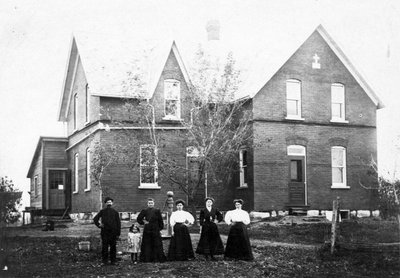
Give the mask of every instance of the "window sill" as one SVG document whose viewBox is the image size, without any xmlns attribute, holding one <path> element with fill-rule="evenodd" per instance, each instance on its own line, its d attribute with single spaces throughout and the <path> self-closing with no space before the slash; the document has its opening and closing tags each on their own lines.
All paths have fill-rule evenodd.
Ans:
<svg viewBox="0 0 400 278">
<path fill-rule="evenodd" d="M 78 194 L 78 191 L 74 191 L 74 192 L 71 193 L 73 194 Z"/>
<path fill-rule="evenodd" d="M 84 125 L 87 126 L 92 122 L 89 121 L 87 122 L 85 122 Z"/>
<path fill-rule="evenodd" d="M 236 188 L 236 189 L 240 190 L 244 189 L 248 189 L 248 185 L 246 184 L 247 185 L 243 185 Z"/>
<path fill-rule="evenodd" d="M 178 122 L 183 120 L 179 117 L 176 117 L 166 116 L 161 119 L 164 121 L 173 121 Z"/>
<path fill-rule="evenodd" d="M 349 121 L 341 119 L 331 119 L 330 122 L 333 123 L 349 123 Z"/>
<path fill-rule="evenodd" d="M 294 116 L 286 116 L 285 119 L 288 120 L 300 121 L 304 121 L 305 119 L 305 118 Z"/>
<path fill-rule="evenodd" d="M 92 190 L 91 189 L 85 189 L 84 192 L 88 192 Z"/>
<path fill-rule="evenodd" d="M 141 189 L 145 189 L 158 190 L 162 188 L 156 184 L 152 185 L 141 185 L 137 188 Z"/>
<path fill-rule="evenodd" d="M 350 189 L 350 186 L 337 186 L 333 185 L 332 184 L 331 189 Z"/>
</svg>

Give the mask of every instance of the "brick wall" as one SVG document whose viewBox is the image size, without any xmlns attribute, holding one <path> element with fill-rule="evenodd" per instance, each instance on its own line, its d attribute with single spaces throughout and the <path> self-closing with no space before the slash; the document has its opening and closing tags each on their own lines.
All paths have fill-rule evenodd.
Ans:
<svg viewBox="0 0 400 278">
<path fill-rule="evenodd" d="M 316 31 L 281 68 L 254 98 L 253 103 L 254 107 L 253 111 L 255 120 L 254 129 L 256 138 L 269 139 L 263 146 L 254 148 L 254 210 L 261 210 L 283 209 L 288 200 L 288 193 L 289 161 L 287 155 L 287 146 L 291 144 L 298 144 L 306 147 L 306 175 L 309 209 L 330 209 L 332 202 L 337 196 L 341 197 L 344 209 L 369 209 L 373 207 L 371 192 L 362 188 L 358 181 L 366 175 L 366 164 L 372 156 L 376 159 L 377 153 L 376 128 L 376 108 L 372 101 L 329 47 Z M 331 146 L 338 145 L 345 145 L 347 152 L 347 184 L 351 189 L 331 189 Z M 286 114 L 286 86 L 284 82 L 288 79 L 299 79 L 302 83 L 302 116 L 305 121 L 293 121 L 285 120 Z M 331 123 L 331 104 L 330 87 L 332 83 L 340 83 L 345 85 L 346 120 L 350 123 L 340 124 Z M 311 65 L 315 52 L 320 57 L 321 69 L 312 69 Z"/>
</svg>

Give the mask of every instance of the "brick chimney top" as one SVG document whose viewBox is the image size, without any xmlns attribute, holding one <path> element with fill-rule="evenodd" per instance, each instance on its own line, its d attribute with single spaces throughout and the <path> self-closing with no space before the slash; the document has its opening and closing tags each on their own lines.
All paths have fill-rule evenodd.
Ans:
<svg viewBox="0 0 400 278">
<path fill-rule="evenodd" d="M 208 41 L 217 40 L 221 39 L 220 38 L 220 24 L 218 20 L 209 20 L 206 25 L 206 28 L 208 36 Z"/>
</svg>

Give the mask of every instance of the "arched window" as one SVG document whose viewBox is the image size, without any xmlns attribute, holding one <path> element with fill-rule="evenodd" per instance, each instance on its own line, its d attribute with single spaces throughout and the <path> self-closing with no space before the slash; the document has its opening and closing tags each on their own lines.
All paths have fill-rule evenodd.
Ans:
<svg viewBox="0 0 400 278">
<path fill-rule="evenodd" d="M 78 96 L 76 93 L 74 96 L 74 115 L 73 120 L 74 130 L 78 129 L 77 128 L 78 116 Z"/>
<path fill-rule="evenodd" d="M 287 118 L 290 119 L 301 119 L 301 82 L 298 80 L 292 79 L 290 79 L 286 81 L 286 94 L 287 114 Z"/>
<path fill-rule="evenodd" d="M 90 120 L 89 114 L 90 112 L 90 93 L 89 86 L 90 85 L 86 84 L 86 90 L 85 94 L 86 104 L 85 117 L 85 121 L 87 124 Z"/>
<path fill-rule="evenodd" d="M 239 158 L 240 176 L 240 187 L 247 187 L 248 185 L 248 153 L 246 149 L 241 149 L 239 152 Z"/>
<path fill-rule="evenodd" d="M 79 187 L 79 155 L 80 154 L 76 153 L 74 159 L 74 180 L 73 193 L 78 193 Z"/>
<path fill-rule="evenodd" d="M 165 111 L 165 119 L 180 119 L 181 115 L 180 110 L 181 103 L 180 105 L 180 82 L 176 80 L 172 79 L 168 79 L 164 81 L 164 89 Z"/>
<path fill-rule="evenodd" d="M 155 145 L 146 144 L 144 145 L 140 145 L 140 187 L 145 188 L 158 188 L 158 171 L 157 154 L 157 150 Z"/>
<path fill-rule="evenodd" d="M 332 188 L 345 188 L 347 187 L 346 176 L 346 148 L 345 148 L 341 146 L 334 146 L 332 147 L 331 148 L 331 156 L 332 178 Z"/>
<path fill-rule="evenodd" d="M 85 191 L 89 191 L 91 188 L 91 154 L 89 147 L 88 149 L 87 147 L 86 152 L 86 186 Z"/>
<path fill-rule="evenodd" d="M 331 121 L 339 121 L 341 122 L 345 121 L 345 88 L 343 84 L 335 83 L 331 85 L 331 117 L 332 117 Z"/>
</svg>

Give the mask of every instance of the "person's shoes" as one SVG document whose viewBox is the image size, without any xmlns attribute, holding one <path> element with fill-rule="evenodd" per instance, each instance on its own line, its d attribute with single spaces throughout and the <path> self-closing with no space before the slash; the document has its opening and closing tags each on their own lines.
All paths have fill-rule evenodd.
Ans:
<svg viewBox="0 0 400 278">
<path fill-rule="evenodd" d="M 7 265 L 6 264 L 2 270 L 4 271 L 7 271 L 8 269 Z"/>
<path fill-rule="evenodd" d="M 135 261 L 134 263 L 136 266 L 137 262 L 137 261 Z"/>
</svg>

